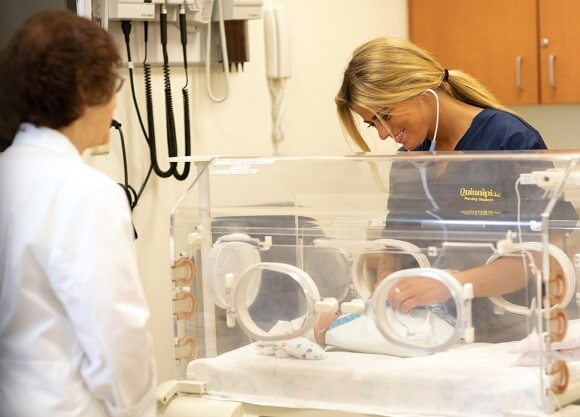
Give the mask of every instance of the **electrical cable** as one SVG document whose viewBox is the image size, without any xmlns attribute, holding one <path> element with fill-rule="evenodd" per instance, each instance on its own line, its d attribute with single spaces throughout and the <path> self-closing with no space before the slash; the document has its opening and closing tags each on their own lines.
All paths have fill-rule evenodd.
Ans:
<svg viewBox="0 0 580 417">
<path fill-rule="evenodd" d="M 160 30 L 163 58 L 164 87 L 165 95 L 166 119 L 166 126 L 168 153 L 169 157 L 177 156 L 177 149 L 175 129 L 175 124 L 173 119 L 173 115 L 171 93 L 171 88 L 169 76 L 169 68 L 167 48 L 167 8 L 162 5 L 160 17 Z M 146 106 L 147 108 L 148 124 L 150 143 L 150 152 L 151 160 L 155 173 L 162 178 L 167 178 L 174 175 L 177 165 L 175 162 L 170 162 L 170 166 L 166 171 L 160 168 L 157 156 L 153 110 L 153 99 L 151 75 L 151 68 L 147 64 L 144 69 L 145 73 Z"/>
<path fill-rule="evenodd" d="M 144 20 L 144 45 L 145 49 L 144 54 L 144 58 L 142 64 L 144 69 L 147 62 L 148 54 L 148 22 Z M 146 186 L 150 178 L 151 174 L 153 170 L 153 166 L 151 160 L 150 161 L 148 171 L 136 197 L 137 202 L 143 193 Z M 139 115 L 140 112 L 137 104 L 136 101 L 134 103 Z M 148 148 L 150 148 L 148 135 L 146 138 L 148 144 Z M 133 85 L 132 88 L 133 91 Z"/>
<path fill-rule="evenodd" d="M 225 101 L 229 95 L 229 60 L 227 48 L 227 42 L 225 32 L 225 26 L 223 14 L 223 7 L 222 0 L 216 0 L 218 7 L 218 20 L 221 42 L 222 56 L 224 69 L 225 87 L 226 91 L 224 97 L 217 97 L 213 94 L 210 81 L 210 58 L 211 42 L 212 24 L 211 19 L 207 24 L 206 49 L 205 71 L 206 91 L 211 100 L 217 103 Z"/>
<path fill-rule="evenodd" d="M 272 104 L 271 117 L 272 115 L 272 138 L 276 144 L 284 139 L 283 112 L 283 107 L 284 91 L 285 79 L 281 78 L 279 79 L 269 79 L 268 84 L 270 92 Z"/>
<path fill-rule="evenodd" d="M 124 174 L 123 183 L 119 183 L 120 186 L 124 188 L 126 194 L 127 194 L 129 205 L 132 211 L 136 206 L 141 194 L 149 176 L 150 172 L 149 172 L 140 189 L 140 191 L 138 194 L 135 190 L 129 183 L 128 174 L 128 160 L 127 156 L 125 140 L 123 131 L 121 123 L 113 119 L 110 126 L 114 128 L 118 131 L 120 139 L 123 163 L 123 172 Z"/>
<path fill-rule="evenodd" d="M 138 195 L 133 187 L 129 184 L 128 177 L 128 165 L 126 148 L 125 144 L 124 135 L 121 124 L 117 121 L 113 119 L 111 122 L 111 127 L 115 128 L 119 134 L 121 145 L 122 154 L 123 162 L 123 173 L 124 177 L 123 179 L 123 183 L 118 183 L 123 189 L 127 198 L 129 207 L 132 213 L 137 204 L 139 199 Z M 138 237 L 138 233 L 133 223 L 134 237 L 136 240 Z M 144 180 L 144 185 L 146 182 Z"/>
<path fill-rule="evenodd" d="M 136 97 L 134 81 L 133 64 L 131 56 L 130 41 L 130 37 L 132 26 L 131 21 L 122 21 L 121 26 L 124 37 L 126 47 L 131 93 L 134 106 L 143 135 L 149 147 L 149 136 L 144 126 L 139 106 Z M 134 194 L 132 199 L 131 210 L 133 210 L 144 191 L 150 177 L 153 168 L 151 162 L 147 173 L 138 193 Z M 145 54 L 144 63 L 146 63 L 148 47 L 148 25 L 146 21 L 144 25 L 145 43 Z M 128 187 L 127 168 L 125 150 L 124 138 L 122 137 L 122 150 L 124 154 L 125 182 L 125 186 Z M 122 135 L 122 131 L 120 130 L 121 124 L 113 119 L 112 124 L 120 133 Z"/>
<path fill-rule="evenodd" d="M 137 115 L 140 126 L 145 139 L 149 144 L 149 138 L 144 125 L 136 98 L 134 82 L 134 76 L 133 71 L 134 67 L 131 56 L 130 41 L 130 36 L 132 25 L 131 21 L 123 20 L 121 23 L 122 32 L 123 32 L 127 55 L 129 76 L 130 81 L 132 98 Z"/>
</svg>

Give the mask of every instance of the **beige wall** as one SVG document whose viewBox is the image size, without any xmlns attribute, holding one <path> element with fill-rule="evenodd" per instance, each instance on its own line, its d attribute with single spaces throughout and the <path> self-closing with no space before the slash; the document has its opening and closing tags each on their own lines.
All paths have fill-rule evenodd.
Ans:
<svg viewBox="0 0 580 417">
<path fill-rule="evenodd" d="M 249 22 L 250 59 L 243 73 L 232 74 L 230 97 L 225 103 L 215 104 L 208 99 L 204 89 L 203 70 L 198 67 L 190 71 L 190 89 L 192 97 L 192 145 L 196 154 L 248 154 L 295 153 L 343 154 L 349 151 L 336 119 L 333 100 L 341 79 L 341 75 L 354 48 L 367 40 L 384 35 L 407 37 L 406 0 L 265 0 L 265 5 L 280 4 L 288 8 L 292 46 L 292 77 L 287 84 L 285 100 L 286 140 L 275 150 L 270 139 L 270 99 L 265 76 L 263 25 L 261 20 Z M 170 297 L 168 229 L 170 212 L 187 185 L 173 180 L 153 178 L 134 213 L 134 221 L 139 234 L 137 246 L 141 274 L 152 312 L 150 327 L 155 343 L 155 354 L 158 365 L 160 382 L 174 377 L 172 342 L 173 338 Z M 119 96 L 118 109 L 115 116 L 123 125 L 128 142 L 130 181 L 134 186 L 139 184 L 148 167 L 148 157 L 130 98 L 129 90 L 126 86 Z M 89 162 L 118 180 L 122 178 L 121 155 L 117 137 L 113 132 L 111 154 L 104 156 L 86 156 Z M 183 83 L 183 71 L 176 66 L 172 71 L 178 129 L 182 124 L 179 89 Z M 158 104 L 163 102 L 161 72 L 156 68 L 154 82 Z M 157 136 L 163 140 L 163 105 L 156 107 L 159 118 Z M 143 112 L 141 71 L 137 69 L 136 82 Z M 221 74 L 216 73 L 214 80 L 217 95 L 221 93 Z M 389 144 L 384 144 L 380 150 L 391 152 L 394 148 Z"/>
<path fill-rule="evenodd" d="M 543 105 L 541 106 L 517 106 L 513 109 L 521 115 L 540 132 L 548 147 L 552 149 L 580 148 L 580 105 Z"/>
</svg>

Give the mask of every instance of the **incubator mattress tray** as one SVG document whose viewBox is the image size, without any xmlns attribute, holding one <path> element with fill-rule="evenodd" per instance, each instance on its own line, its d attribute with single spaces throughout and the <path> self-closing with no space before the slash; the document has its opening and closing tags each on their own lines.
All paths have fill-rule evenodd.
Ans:
<svg viewBox="0 0 580 417">
<path fill-rule="evenodd" d="M 213 358 L 194 360 L 188 367 L 188 379 L 208 382 L 208 397 L 271 406 L 333 410 L 379 415 L 468 416 L 501 416 L 505 410 L 543 410 L 540 394 L 540 367 L 514 366 L 520 354 L 510 352 L 510 343 L 490 345 L 482 344 L 456 346 L 449 351 L 423 357 L 405 359 L 391 356 L 345 352 L 330 352 L 325 360 L 311 361 L 260 355 L 252 344 Z M 572 376 L 577 375 L 580 362 L 569 363 Z M 568 392 L 580 392 L 574 376 Z M 560 399 L 561 406 L 570 400 Z"/>
</svg>

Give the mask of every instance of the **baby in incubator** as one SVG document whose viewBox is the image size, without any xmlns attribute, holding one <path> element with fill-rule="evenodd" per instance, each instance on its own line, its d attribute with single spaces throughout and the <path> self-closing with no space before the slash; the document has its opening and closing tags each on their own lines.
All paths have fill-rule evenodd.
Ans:
<svg viewBox="0 0 580 417">
<path fill-rule="evenodd" d="M 374 313 L 374 299 L 372 295 L 379 283 L 394 270 L 393 266 L 401 267 L 403 263 L 401 257 L 384 256 L 380 257 L 365 257 L 362 270 L 358 273 L 361 277 L 355 286 L 359 295 L 366 300 L 366 314 L 353 314 L 321 313 L 313 329 L 315 341 L 322 346 L 330 346 L 344 350 L 368 353 L 377 353 L 408 357 L 424 355 L 426 351 L 419 348 L 402 347 L 390 341 L 379 331 Z M 395 338 L 409 342 L 415 346 L 431 347 L 443 344 L 452 337 L 454 330 L 454 317 L 448 313 L 445 304 L 440 304 L 451 297 L 449 289 L 436 280 L 426 279 L 405 278 L 389 291 L 388 302 L 385 300 L 386 318 L 390 325 L 389 327 Z M 419 302 L 409 303 L 406 290 L 413 285 L 420 285 L 427 293 L 440 295 L 431 298 L 438 304 L 423 305 Z M 421 301 L 416 296 L 412 301 Z M 391 267 L 385 267 L 386 262 Z"/>
<path fill-rule="evenodd" d="M 368 315 L 354 314 L 322 313 L 319 318 L 313 330 L 315 341 L 322 346 L 331 346 L 337 349 L 365 353 L 377 353 L 405 357 L 412 357 L 424 355 L 425 351 L 410 347 L 402 347 L 386 339 L 377 328 L 374 318 Z M 445 305 L 433 305 L 415 308 L 407 313 L 403 313 L 389 308 L 387 314 L 392 330 L 398 337 L 406 340 L 415 345 L 422 345 L 426 347 L 440 345 L 453 336 L 454 328 L 450 316 L 446 314 Z"/>
<path fill-rule="evenodd" d="M 436 280 L 413 277 L 399 279 L 395 286 L 374 288 L 390 273 L 366 268 L 370 262 L 365 262 L 365 268 L 360 275 L 365 278 L 354 284 L 359 297 L 366 300 L 362 312 L 355 307 L 356 313 L 319 313 L 316 321 L 310 332 L 302 337 L 271 343 L 258 342 L 258 349 L 261 354 L 283 357 L 291 356 L 303 359 L 321 359 L 325 357 L 323 348 L 327 350 L 334 349 L 354 352 L 383 354 L 404 357 L 413 357 L 429 354 L 436 347 L 446 345 L 455 333 L 455 315 L 447 310 L 447 306 L 443 302 L 451 297 L 450 289 Z M 443 294 L 431 300 L 433 304 L 421 305 L 421 300 L 417 297 L 411 299 L 417 304 L 410 304 L 407 289 L 418 284 L 427 289 L 435 288 L 435 284 L 444 287 L 438 292 Z M 280 321 L 269 331 L 276 334 L 285 333 L 284 325 L 288 327 L 287 332 L 291 333 L 302 327 L 306 316 L 302 316 L 290 321 Z M 319 290 L 323 288 L 322 294 L 335 298 L 336 288 L 329 290 L 321 279 L 318 283 Z M 375 303 L 380 303 L 383 309 L 375 309 Z M 386 289 L 389 295 L 386 299 L 383 293 Z M 380 322 L 375 314 L 381 316 Z M 435 291 L 429 290 L 430 295 Z M 376 301 L 380 297 L 383 301 Z"/>
</svg>

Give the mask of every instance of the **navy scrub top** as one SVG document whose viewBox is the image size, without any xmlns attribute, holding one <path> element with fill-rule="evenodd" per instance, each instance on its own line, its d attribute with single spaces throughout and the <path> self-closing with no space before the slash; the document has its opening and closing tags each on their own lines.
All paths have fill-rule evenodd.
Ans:
<svg viewBox="0 0 580 417">
<path fill-rule="evenodd" d="M 522 119 L 514 115 L 498 110 L 487 108 L 476 115 L 470 127 L 457 144 L 455 150 L 458 151 L 489 151 L 512 150 L 525 150 L 548 149 L 540 135 L 538 131 Z M 415 151 L 428 151 L 432 140 L 427 139 L 423 144 L 418 147 Z"/>
</svg>

